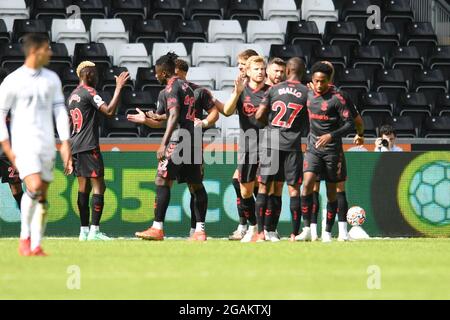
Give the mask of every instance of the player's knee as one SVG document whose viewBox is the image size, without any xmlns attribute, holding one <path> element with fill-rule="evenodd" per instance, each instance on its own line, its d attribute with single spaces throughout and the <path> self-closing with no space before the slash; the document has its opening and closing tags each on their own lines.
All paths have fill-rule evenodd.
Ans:
<svg viewBox="0 0 450 320">
<path fill-rule="evenodd" d="M 189 191 L 192 193 L 196 193 L 195 192 L 203 189 L 204 187 L 205 186 L 201 183 L 199 184 L 188 184 Z"/>
<path fill-rule="evenodd" d="M 259 183 L 258 189 L 258 193 L 265 194 L 267 194 L 267 185 L 262 183 Z"/>
<path fill-rule="evenodd" d="M 290 197 L 296 197 L 300 196 L 300 190 L 299 185 L 289 185 L 288 188 L 289 193 Z"/>
</svg>

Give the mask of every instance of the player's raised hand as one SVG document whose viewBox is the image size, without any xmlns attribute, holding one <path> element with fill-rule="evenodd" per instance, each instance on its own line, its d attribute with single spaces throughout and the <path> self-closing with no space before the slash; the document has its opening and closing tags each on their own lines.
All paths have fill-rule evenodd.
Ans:
<svg viewBox="0 0 450 320">
<path fill-rule="evenodd" d="M 248 78 L 241 76 L 243 75 L 238 75 L 237 79 L 235 81 L 235 87 L 234 89 L 237 94 L 240 95 L 243 91 L 244 90 L 248 80 L 246 79 Z"/>
<path fill-rule="evenodd" d="M 327 134 L 320 136 L 316 142 L 315 146 L 317 149 L 324 148 L 326 145 L 332 141 L 332 136 L 330 134 Z"/>
<path fill-rule="evenodd" d="M 128 80 L 129 80 L 130 76 L 128 72 L 122 72 L 119 76 L 115 76 L 116 82 L 116 87 L 120 89 L 122 89 Z"/>
<path fill-rule="evenodd" d="M 143 124 L 145 123 L 146 117 L 145 113 L 140 109 L 138 108 L 136 108 L 137 114 L 128 114 L 127 116 L 127 120 L 134 123 Z"/>
</svg>

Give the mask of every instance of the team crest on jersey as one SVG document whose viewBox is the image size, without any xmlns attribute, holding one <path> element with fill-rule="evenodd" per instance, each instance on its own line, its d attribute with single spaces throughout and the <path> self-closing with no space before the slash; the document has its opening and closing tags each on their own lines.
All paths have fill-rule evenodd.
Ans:
<svg viewBox="0 0 450 320">
<path fill-rule="evenodd" d="M 321 110 L 323 111 L 327 111 L 328 109 L 328 103 L 327 101 L 323 101 L 321 105 Z"/>
<path fill-rule="evenodd" d="M 244 102 L 243 106 L 243 110 L 244 112 L 247 116 L 251 116 L 255 114 L 256 113 L 258 109 L 251 103 L 247 102 Z"/>
<path fill-rule="evenodd" d="M 73 96 L 72 94 L 69 100 L 69 104 L 70 104 L 74 101 L 78 103 L 81 101 L 80 95 L 79 97 L 77 94 L 73 94 Z"/>
</svg>

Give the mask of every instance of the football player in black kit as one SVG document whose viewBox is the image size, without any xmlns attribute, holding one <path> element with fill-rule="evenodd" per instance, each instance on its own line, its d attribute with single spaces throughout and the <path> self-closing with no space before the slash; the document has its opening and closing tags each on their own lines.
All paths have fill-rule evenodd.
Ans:
<svg viewBox="0 0 450 320">
<path fill-rule="evenodd" d="M 258 233 L 256 224 L 258 220 L 264 219 L 264 215 L 255 217 L 255 200 L 253 196 L 259 159 L 258 158 L 259 130 L 265 126 L 256 120 L 255 116 L 266 91 L 271 87 L 265 83 L 266 71 L 266 65 L 263 57 L 259 56 L 252 56 L 247 61 L 246 67 L 248 79 L 241 76 L 235 81 L 235 88 L 229 100 L 225 104 L 223 111 L 225 116 L 231 116 L 237 109 L 239 117 L 240 127 L 242 132 L 239 138 L 238 163 L 238 174 L 242 199 L 241 202 L 241 207 L 246 218 L 248 219 L 250 226 L 241 242 L 247 242 L 260 240 L 264 240 L 264 233 Z"/>
<path fill-rule="evenodd" d="M 72 150 L 74 174 L 77 178 L 79 186 L 77 203 L 80 215 L 81 227 L 79 241 L 94 240 L 109 240 L 110 238 L 100 231 L 99 227 L 104 205 L 104 195 L 106 187 L 104 180 L 104 165 L 99 145 L 99 112 L 111 117 L 115 114 L 120 98 L 120 92 L 129 78 L 129 74 L 125 71 L 116 77 L 116 88 L 112 100 L 108 106 L 94 89 L 98 81 L 98 74 L 94 63 L 85 60 L 77 67 L 77 74 L 80 80 L 80 84 L 71 94 L 67 105 L 71 120 L 71 136 L 70 141 Z M 89 230 L 89 200 L 91 191 L 93 191 L 91 225 Z"/>
<path fill-rule="evenodd" d="M 308 88 L 300 83 L 305 69 L 303 61 L 299 58 L 293 58 L 288 61 L 286 70 L 287 80 L 268 89 L 255 117 L 261 121 L 267 120 L 267 125 L 261 149 L 261 154 L 259 184 L 259 191 L 256 202 L 257 211 L 265 211 L 267 203 L 268 191 L 272 182 L 287 182 L 289 190 L 291 211 L 293 227 L 292 237 L 298 235 L 301 219 L 300 190 L 299 190 L 302 178 L 302 167 L 303 159 L 301 147 L 301 140 L 302 124 L 307 116 L 307 110 L 306 105 L 308 93 Z M 273 220 L 275 215 L 267 214 L 265 223 L 268 233 L 268 237 L 272 242 L 279 241 L 278 237 L 273 236 L 275 232 Z M 258 226 L 260 232 L 262 227 Z"/>
<path fill-rule="evenodd" d="M 342 94 L 336 91 L 334 87 L 330 86 L 333 70 L 327 63 L 317 62 L 311 69 L 314 90 L 308 93 L 308 109 L 310 124 L 310 129 L 303 167 L 303 171 L 302 210 L 305 226 L 302 233 L 296 237 L 296 240 L 311 240 L 311 231 L 310 227 L 313 201 L 313 190 L 318 173 L 326 181 L 328 202 L 327 207 L 326 229 L 323 233 L 322 242 L 331 242 L 331 231 L 337 211 L 336 184 L 346 180 L 346 165 L 341 138 L 352 129 L 352 119 L 350 110 Z"/>
</svg>

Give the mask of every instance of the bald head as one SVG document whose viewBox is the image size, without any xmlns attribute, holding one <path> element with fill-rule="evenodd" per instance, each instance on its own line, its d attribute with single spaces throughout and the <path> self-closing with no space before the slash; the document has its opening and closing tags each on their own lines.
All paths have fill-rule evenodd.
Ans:
<svg viewBox="0 0 450 320">
<path fill-rule="evenodd" d="M 289 59 L 286 66 L 286 71 L 288 79 L 289 80 L 295 80 L 300 81 L 302 78 L 305 71 L 305 65 L 302 59 L 301 59 L 297 57 L 292 57 L 294 58 Z"/>
</svg>

